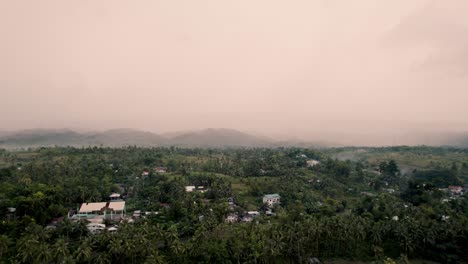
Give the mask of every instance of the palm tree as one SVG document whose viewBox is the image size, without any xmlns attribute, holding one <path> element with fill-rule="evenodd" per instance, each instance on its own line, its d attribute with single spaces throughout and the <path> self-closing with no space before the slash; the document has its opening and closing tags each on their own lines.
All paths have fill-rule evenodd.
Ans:
<svg viewBox="0 0 468 264">
<path fill-rule="evenodd" d="M 162 264 L 167 263 L 164 259 L 164 257 L 163 256 L 158 254 L 158 252 L 153 252 L 152 254 L 147 257 L 144 263 L 147 264 Z"/>
<path fill-rule="evenodd" d="M 18 253 L 17 257 L 21 263 L 33 263 L 36 261 L 37 249 L 38 249 L 40 244 L 36 237 L 32 236 L 29 236 L 22 238 L 17 242 Z"/>
<path fill-rule="evenodd" d="M 4 255 L 8 252 L 8 247 L 10 240 L 7 235 L 1 235 L 0 238 L 0 260 L 2 259 Z"/>
<path fill-rule="evenodd" d="M 93 263 L 100 264 L 109 264 L 111 263 L 111 259 L 108 253 L 103 252 L 99 252 L 101 253 L 96 254 L 94 258 L 93 259 Z"/>
<path fill-rule="evenodd" d="M 82 262 L 86 262 L 91 259 L 92 253 L 92 242 L 90 238 L 88 238 L 84 240 L 74 253 L 74 255 L 75 259 Z"/>
<path fill-rule="evenodd" d="M 108 247 L 109 253 L 111 253 L 117 260 L 123 251 L 122 248 L 122 239 L 116 236 L 111 239 L 109 245 L 108 243 Z"/>
<path fill-rule="evenodd" d="M 54 260 L 58 263 L 60 263 L 64 262 L 64 261 L 70 253 L 68 249 L 68 243 L 63 238 L 59 238 L 53 246 L 52 249 L 52 256 Z"/>
</svg>

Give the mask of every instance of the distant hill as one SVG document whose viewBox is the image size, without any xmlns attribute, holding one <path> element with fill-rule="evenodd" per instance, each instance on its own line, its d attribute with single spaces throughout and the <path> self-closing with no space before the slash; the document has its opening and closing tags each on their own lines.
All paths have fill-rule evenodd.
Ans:
<svg viewBox="0 0 468 264">
<path fill-rule="evenodd" d="M 58 146 L 72 146 L 76 147 L 97 146 L 119 147 L 128 146 L 150 147 L 167 146 L 194 147 L 318 147 L 351 146 L 351 142 L 339 144 L 329 141 L 302 141 L 297 139 L 291 140 L 280 141 L 243 132 L 231 129 L 219 128 L 217 129 L 211 128 L 202 130 L 167 133 L 161 135 L 150 132 L 146 132 L 132 129 L 117 129 L 98 132 L 93 132 L 81 133 L 67 129 L 46 130 L 48 129 L 27 130 L 12 132 L 0 132 L 0 148 L 6 148 L 10 149 L 15 148 L 39 147 Z M 404 145 L 411 141 L 415 145 L 452 146 L 468 148 L 468 133 L 440 133 L 442 134 L 432 135 L 428 134 L 419 136 L 417 141 L 411 139 L 416 137 L 413 135 L 402 138 L 410 140 L 400 140 L 398 144 Z"/>
<path fill-rule="evenodd" d="M 68 146 L 73 146 L 77 147 L 86 146 L 97 146 L 101 145 L 106 146 L 116 147 L 132 145 L 141 146 L 156 146 L 164 144 L 166 142 L 166 138 L 157 135 L 149 132 L 144 132 L 136 130 L 124 129 L 117 129 L 102 132 L 90 133 L 79 133 L 69 130 L 33 130 L 21 131 L 0 136 L 0 147 L 11 148 L 27 147 Z"/>
<path fill-rule="evenodd" d="M 183 133 L 175 136 L 170 139 L 170 144 L 178 146 L 188 146 L 211 147 L 222 147 L 229 146 L 250 147 L 271 146 L 275 141 L 265 139 L 235 130 L 231 129 L 204 129 L 204 130 L 192 132 Z"/>
<path fill-rule="evenodd" d="M 140 146 L 146 146 L 150 147 L 159 146 L 166 144 L 168 138 L 149 132 L 145 132 L 137 130 L 127 129 L 115 129 L 93 134 L 88 134 L 86 137 L 87 145 L 99 145 L 115 147 L 127 146 L 131 145 Z"/>
<path fill-rule="evenodd" d="M 153 133 L 130 129 L 117 129 L 100 132 L 86 133 L 79 133 L 69 130 L 31 130 L 5 133 L 0 135 L 0 148 L 7 148 L 43 147 L 52 146 L 73 146 L 77 147 L 86 146 L 108 146 L 112 147 L 133 146 L 149 147 L 166 146 L 197 147 L 248 147 L 273 146 L 275 142 L 273 140 L 269 140 L 231 129 L 207 129 L 198 131 L 182 132 L 176 132 L 172 134 L 160 135 Z"/>
<path fill-rule="evenodd" d="M 0 146 L 9 148 L 24 147 L 54 146 L 55 145 L 68 145 L 72 146 L 77 145 L 81 145 L 85 140 L 85 135 L 77 133 L 73 131 L 69 130 L 54 130 L 39 129 L 35 130 L 27 130 L 16 132 L 11 132 L 0 135 Z"/>
</svg>

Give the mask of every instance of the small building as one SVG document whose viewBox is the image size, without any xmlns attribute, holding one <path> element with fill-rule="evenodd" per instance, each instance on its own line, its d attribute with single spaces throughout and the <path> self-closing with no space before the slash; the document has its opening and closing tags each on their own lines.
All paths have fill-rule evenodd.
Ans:
<svg viewBox="0 0 468 264">
<path fill-rule="evenodd" d="M 143 171 L 141 175 L 142 177 L 146 177 L 149 176 L 150 172 L 149 174 L 149 171 Z"/>
<path fill-rule="evenodd" d="M 257 211 L 248 211 L 247 214 L 248 215 L 255 217 L 260 215 L 261 214 Z"/>
<path fill-rule="evenodd" d="M 259 216 L 261 214 L 257 211 L 249 211 L 242 217 L 241 221 L 244 222 L 252 222 L 254 218 Z"/>
<path fill-rule="evenodd" d="M 244 215 L 246 216 L 243 216 L 241 221 L 244 222 L 252 222 L 253 220 L 253 216 L 249 215 Z"/>
<path fill-rule="evenodd" d="M 263 203 L 267 204 L 268 206 L 272 206 L 276 204 L 280 204 L 280 198 L 281 198 L 279 194 L 268 194 L 263 197 Z"/>
<path fill-rule="evenodd" d="M 165 173 L 167 172 L 167 167 L 157 167 L 153 170 L 157 173 L 162 173 L 160 174 Z"/>
<path fill-rule="evenodd" d="M 186 193 L 187 192 L 192 192 L 197 188 L 194 186 L 185 186 Z"/>
<path fill-rule="evenodd" d="M 120 200 L 121 196 L 120 194 L 116 193 L 112 193 L 109 197 L 111 201 L 116 201 Z"/>
<path fill-rule="evenodd" d="M 107 229 L 110 233 L 114 233 L 118 231 L 118 228 L 114 226 L 111 227 Z"/>
<path fill-rule="evenodd" d="M 154 215 L 159 215 L 159 211 L 146 211 L 144 214 L 146 215 L 143 217 Z"/>
<path fill-rule="evenodd" d="M 87 223 L 87 228 L 91 234 L 96 234 L 102 232 L 107 227 L 103 224 L 95 223 L 89 223 L 88 225 Z"/>
<path fill-rule="evenodd" d="M 307 167 L 313 167 L 321 163 L 317 160 L 308 160 L 306 161 Z"/>
<path fill-rule="evenodd" d="M 141 216 L 141 210 L 138 210 L 134 211 L 132 218 L 133 217 L 135 219 L 139 219 Z"/>
<path fill-rule="evenodd" d="M 239 221 L 239 216 L 237 214 L 233 213 L 234 214 L 230 214 L 225 218 L 225 222 L 230 223 L 234 223 Z"/>
<path fill-rule="evenodd" d="M 458 194 L 456 195 L 462 194 L 463 190 L 463 187 L 459 186 L 449 186 L 448 188 L 451 193 L 454 194 Z"/>
</svg>

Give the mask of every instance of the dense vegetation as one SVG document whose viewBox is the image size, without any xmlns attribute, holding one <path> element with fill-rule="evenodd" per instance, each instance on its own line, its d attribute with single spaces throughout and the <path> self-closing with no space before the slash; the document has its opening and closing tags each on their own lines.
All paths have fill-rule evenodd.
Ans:
<svg viewBox="0 0 468 264">
<path fill-rule="evenodd" d="M 263 149 L 245 149 L 115 148 L 60 148 L 56 147 L 17 151 L 0 150 L 0 259 L 6 263 L 290 263 L 305 263 L 314 256 L 323 260 L 339 259 L 384 262 L 393 259 L 403 263 L 416 258 L 448 263 L 455 263 L 468 260 L 468 202 L 465 195 L 452 195 L 445 189 L 450 185 L 463 186 L 468 180 L 468 149 L 420 147 L 368 148 L 350 148 L 317 150 L 293 148 Z M 117 223 L 118 231 L 90 235 L 85 222 L 72 221 L 66 217 L 69 211 L 75 209 L 83 202 L 106 201 L 112 192 L 119 192 L 125 197 L 129 218 L 135 210 L 158 212 L 145 218 Z M 236 212 L 239 216 L 250 210 L 258 210 L 261 214 L 251 222 L 226 223 L 225 217 Z M 264 213 L 269 208 L 261 202 L 263 194 L 281 194 L 281 204 L 270 208 L 275 214 L 268 216 Z M 186 185 L 205 186 L 206 192 L 185 192 Z M 153 167 L 166 166 L 169 173 L 155 173 Z M 319 160 L 319 165 L 307 166 L 307 160 Z M 142 177 L 143 170 L 150 172 L 148 176 Z M 230 197 L 235 205 L 227 203 Z M 50 228 L 53 221 L 55 228 Z"/>
</svg>

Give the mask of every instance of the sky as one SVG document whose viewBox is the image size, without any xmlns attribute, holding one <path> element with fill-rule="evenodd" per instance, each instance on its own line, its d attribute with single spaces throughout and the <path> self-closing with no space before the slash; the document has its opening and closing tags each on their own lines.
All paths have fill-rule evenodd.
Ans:
<svg viewBox="0 0 468 264">
<path fill-rule="evenodd" d="M 137 1 L 109 0 L 0 0 L 0 131 L 36 128 L 68 128 L 84 130 L 101 130 L 117 128 L 133 128 L 160 133 L 164 132 L 210 128 L 231 128 L 268 136 L 307 139 L 332 139 L 350 136 L 349 138 L 374 136 L 375 142 L 389 140 L 396 135 L 417 131 L 468 131 L 468 2 L 464 0 L 363 0 L 355 1 L 321 0 L 236 0 L 141 0 Z"/>
</svg>

